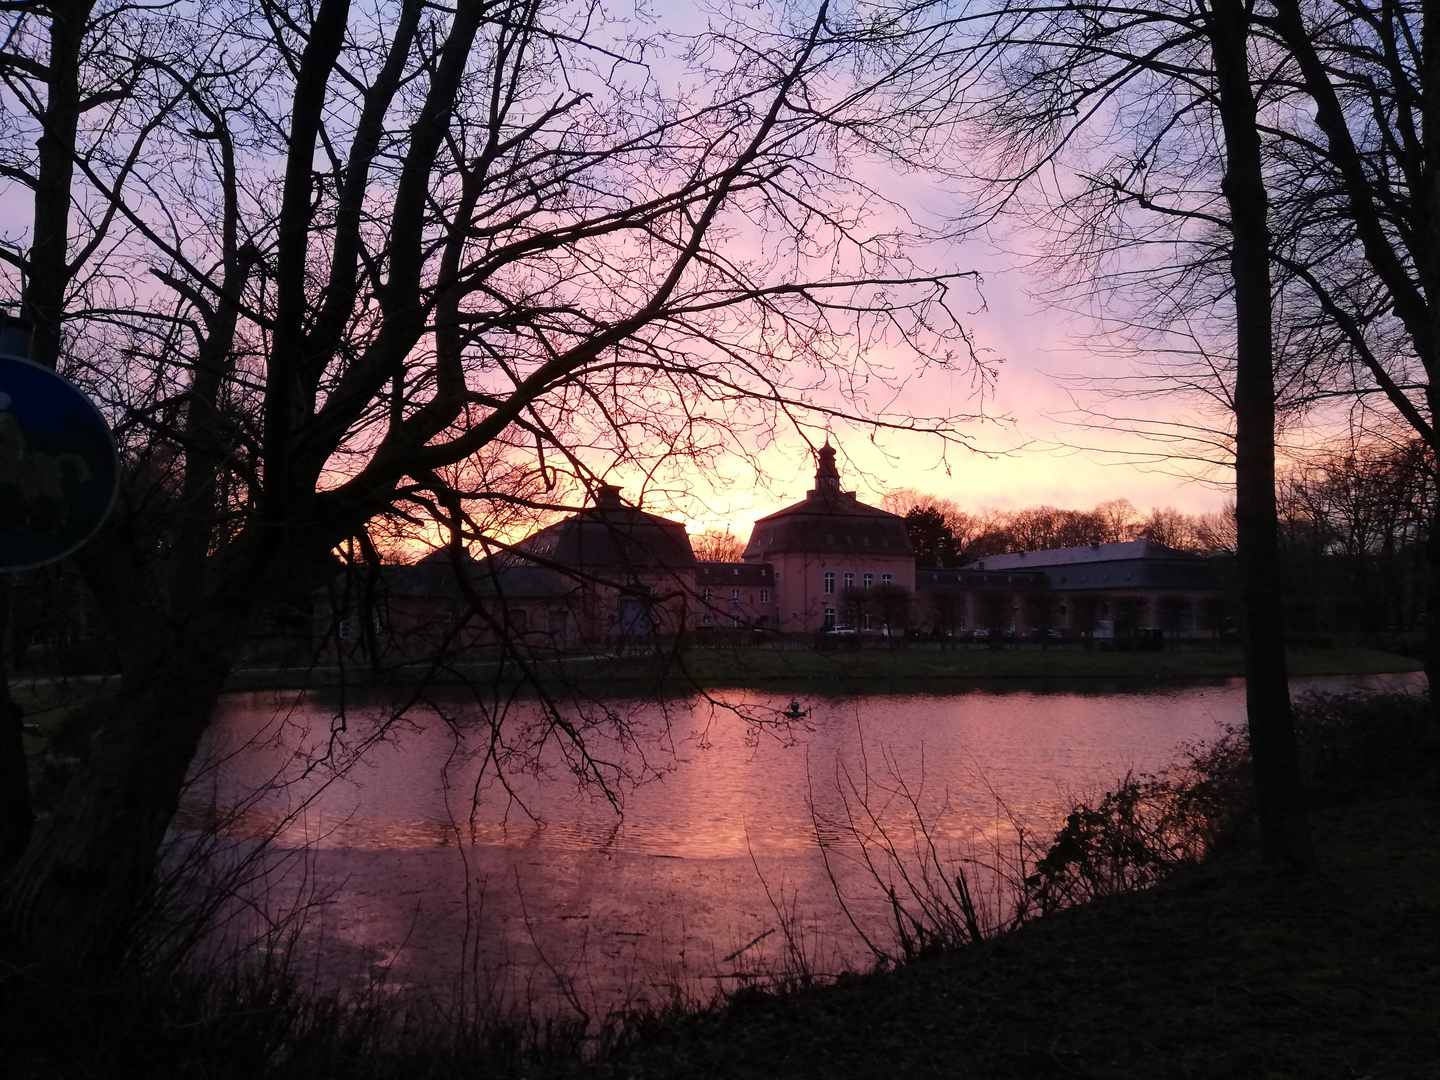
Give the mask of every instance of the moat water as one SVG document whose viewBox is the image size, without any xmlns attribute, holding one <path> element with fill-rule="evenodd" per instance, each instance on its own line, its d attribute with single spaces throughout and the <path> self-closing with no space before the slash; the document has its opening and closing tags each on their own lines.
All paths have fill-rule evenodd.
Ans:
<svg viewBox="0 0 1440 1080">
<path fill-rule="evenodd" d="M 554 703 L 566 726 L 584 738 L 583 754 L 533 699 L 501 706 L 449 694 L 411 705 L 314 693 L 247 693 L 226 698 L 175 826 L 178 838 L 218 835 L 225 858 L 254 858 L 225 940 L 287 953 L 295 970 L 325 990 L 369 986 L 445 1005 L 457 1000 L 550 1012 L 579 1007 L 593 1015 L 616 1007 L 698 997 L 801 965 L 817 976 L 870 966 L 892 939 L 890 908 L 856 838 L 888 839 L 915 873 L 933 848 L 940 867 L 966 866 L 985 908 L 1004 908 L 1004 873 L 1024 842 L 1042 844 L 1078 794 L 1103 792 L 1127 772 L 1153 772 L 1244 718 L 1242 681 L 1206 685 L 992 690 L 850 696 L 799 695 L 803 721 L 784 719 L 792 695 L 739 689 L 656 702 Z M 1295 680 L 1296 691 L 1358 687 L 1420 688 L 1423 675 Z"/>
</svg>

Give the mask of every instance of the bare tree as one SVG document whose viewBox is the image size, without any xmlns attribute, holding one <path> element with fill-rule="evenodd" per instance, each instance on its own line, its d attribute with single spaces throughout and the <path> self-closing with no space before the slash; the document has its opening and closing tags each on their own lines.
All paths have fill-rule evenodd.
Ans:
<svg viewBox="0 0 1440 1080">
<path fill-rule="evenodd" d="M 121 504 L 103 534 L 75 559 L 120 654 L 120 684 L 90 757 L 4 879 L 0 907 L 9 930 L 39 956 L 80 961 L 122 952 L 199 739 L 248 630 L 275 599 L 314 587 L 327 572 L 327 554 L 389 514 L 436 530 L 454 545 L 495 545 L 484 508 L 506 504 L 555 513 L 617 466 L 676 477 L 735 447 L 747 428 L 812 416 L 815 387 L 854 372 L 849 339 L 898 332 L 921 360 L 962 358 L 965 341 L 944 307 L 952 279 L 915 270 L 887 203 L 846 169 L 851 157 L 905 152 L 911 117 L 893 110 L 896 69 L 865 23 L 819 15 L 792 34 L 738 8 L 688 47 L 689 91 L 669 92 L 655 50 L 685 51 L 681 39 L 639 39 L 588 4 L 463 0 L 452 10 L 407 0 L 361 9 L 341 0 L 305 5 L 239 0 L 182 9 L 117 6 L 103 19 L 89 5 L 13 5 L 3 72 L 30 119 L 3 132 L 6 182 L 35 196 L 29 252 L 7 251 L 9 296 L 35 321 L 35 359 L 63 369 L 114 416 L 126 468 Z M 480 454 L 541 481 L 491 486 L 496 473 L 467 468 Z M 553 738 L 574 741 L 581 772 L 599 767 L 554 710 Z M 104 123 L 72 124 L 78 103 L 108 109 Z M 866 417 L 864 402 L 837 398 L 828 415 Z"/>
<path fill-rule="evenodd" d="M 1100 542 L 1105 543 L 1123 542 L 1133 539 L 1140 524 L 1140 518 L 1137 510 L 1129 500 L 1124 498 L 1117 498 L 1097 504 L 1093 512 L 1099 526 Z"/>
<path fill-rule="evenodd" d="M 1211 0 L 1203 4 L 1078 5 L 1034 1 L 1008 4 L 976 17 L 986 28 L 966 61 L 973 71 L 977 51 L 993 61 L 978 82 L 997 88 L 973 107 L 991 143 L 974 146 L 1001 206 L 1012 205 L 1028 183 L 1062 172 L 1057 195 L 1042 202 L 1056 240 L 1056 266 L 1112 299 L 1123 294 L 1132 303 L 1122 318 L 1132 343 L 1181 332 L 1202 358 L 1198 378 L 1179 377 L 1182 386 L 1211 394 L 1232 423 L 1249 722 L 1255 761 L 1262 837 L 1267 859 L 1305 868 L 1314 862 L 1299 782 L 1285 662 L 1275 501 L 1276 400 L 1288 389 L 1276 379 L 1271 278 L 1272 239 L 1261 116 L 1283 95 L 1273 77 L 1285 60 L 1251 47 L 1259 34 L 1250 9 L 1236 0 Z"/>
<path fill-rule="evenodd" d="M 741 562 L 745 545 L 728 527 L 723 530 L 707 529 L 691 536 L 691 545 L 697 559 L 704 561 L 731 562 Z"/>
<path fill-rule="evenodd" d="M 1170 507 L 1152 509 L 1138 525 L 1135 534 L 1138 538 L 1181 550 L 1195 548 L 1198 543 L 1194 519 Z"/>
</svg>

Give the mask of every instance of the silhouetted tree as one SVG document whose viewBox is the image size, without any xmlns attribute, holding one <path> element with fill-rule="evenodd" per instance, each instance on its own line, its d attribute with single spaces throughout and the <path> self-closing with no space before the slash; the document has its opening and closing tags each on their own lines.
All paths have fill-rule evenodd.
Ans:
<svg viewBox="0 0 1440 1080">
<path fill-rule="evenodd" d="M 105 531 L 74 560 L 119 650 L 119 685 L 86 761 L 0 886 L 0 913 L 11 935 L 37 955 L 78 962 L 124 952 L 199 741 L 249 631 L 279 599 L 308 592 L 331 571 L 329 553 L 393 514 L 468 546 L 504 545 L 481 508 L 507 502 L 553 513 L 627 463 L 654 477 L 677 454 L 702 467 L 752 423 L 805 414 L 817 384 L 838 373 L 859 385 L 845 340 L 895 326 L 907 342 L 949 359 L 946 279 L 913 275 L 895 259 L 906 239 L 858 226 L 883 200 L 846 172 L 848 155 L 905 154 L 913 118 L 891 95 L 905 76 L 865 24 L 826 12 L 794 35 L 737 6 L 694 43 L 688 89 L 669 93 L 649 61 L 653 42 L 588 5 L 391 0 L 366 7 L 339 0 L 283 9 L 267 3 L 146 7 L 9 3 L 0 64 L 7 86 L 0 183 L 34 197 L 30 251 L 3 247 L 6 292 L 35 323 L 34 358 L 79 382 L 115 420 L 126 473 L 120 502 Z M 510 461 L 541 480 L 542 504 L 510 484 L 491 486 L 484 461 Z M 550 702 L 545 708 L 585 775 L 603 784 L 608 774 Z M 766 237 L 763 254 L 728 241 L 736 226 Z M 865 412 L 858 400 L 829 415 Z"/>
<path fill-rule="evenodd" d="M 731 562 L 741 562 L 745 545 L 728 527 L 725 530 L 708 529 L 691 536 L 690 541 L 696 558 L 702 561 Z"/>
<path fill-rule="evenodd" d="M 934 507 L 917 507 L 905 514 L 906 531 L 916 552 L 916 565 L 922 567 L 953 566 L 957 564 L 959 554 L 953 532 L 944 514 Z"/>
</svg>

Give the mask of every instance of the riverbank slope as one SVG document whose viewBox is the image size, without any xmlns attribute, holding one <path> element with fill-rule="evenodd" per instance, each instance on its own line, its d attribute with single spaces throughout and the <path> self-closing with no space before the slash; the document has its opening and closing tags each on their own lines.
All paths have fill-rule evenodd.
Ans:
<svg viewBox="0 0 1440 1080">
<path fill-rule="evenodd" d="M 799 682 L 841 687 L 863 683 L 944 680 L 1091 679 L 1188 680 L 1242 677 L 1244 656 L 1239 648 L 1138 651 L 1007 649 L 870 648 L 831 650 L 762 648 L 697 648 L 664 655 L 575 655 L 539 660 L 530 669 L 531 675 L 548 684 L 651 689 L 658 684 L 671 688 L 764 687 L 775 683 L 783 693 Z M 364 668 L 237 668 L 226 685 L 232 691 L 359 685 L 407 684 L 427 677 L 437 682 L 493 684 L 518 680 L 518 667 L 466 662 L 439 669 L 419 665 L 372 672 Z M 1294 647 L 1286 650 L 1292 676 L 1386 674 L 1421 670 L 1420 660 L 1362 645 L 1329 647 Z"/>
<path fill-rule="evenodd" d="M 1440 800 L 1408 796 L 1356 803 L 1315 814 L 1322 874 L 1303 880 L 1266 871 L 1249 848 L 1222 853 L 1147 892 L 1103 900 L 1038 921 L 1002 938 L 833 986 L 780 996 L 744 995 L 724 1010 L 651 1031 L 625 1053 L 584 1070 L 583 1075 L 660 1080 L 675 1078 L 1019 1077 L 1434 1078 L 1440 1073 Z"/>
</svg>

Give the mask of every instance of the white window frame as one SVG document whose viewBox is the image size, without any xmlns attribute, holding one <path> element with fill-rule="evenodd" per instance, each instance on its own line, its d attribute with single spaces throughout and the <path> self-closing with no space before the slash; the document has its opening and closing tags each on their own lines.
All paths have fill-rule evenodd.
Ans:
<svg viewBox="0 0 1440 1080">
<path fill-rule="evenodd" d="M 866 589 L 872 588 L 874 584 L 874 574 L 868 572 L 863 574 L 862 575 L 862 586 Z"/>
<path fill-rule="evenodd" d="M 827 571 L 823 573 L 822 582 L 822 593 L 825 595 L 835 595 L 836 591 L 836 574 L 832 571 Z"/>
</svg>

